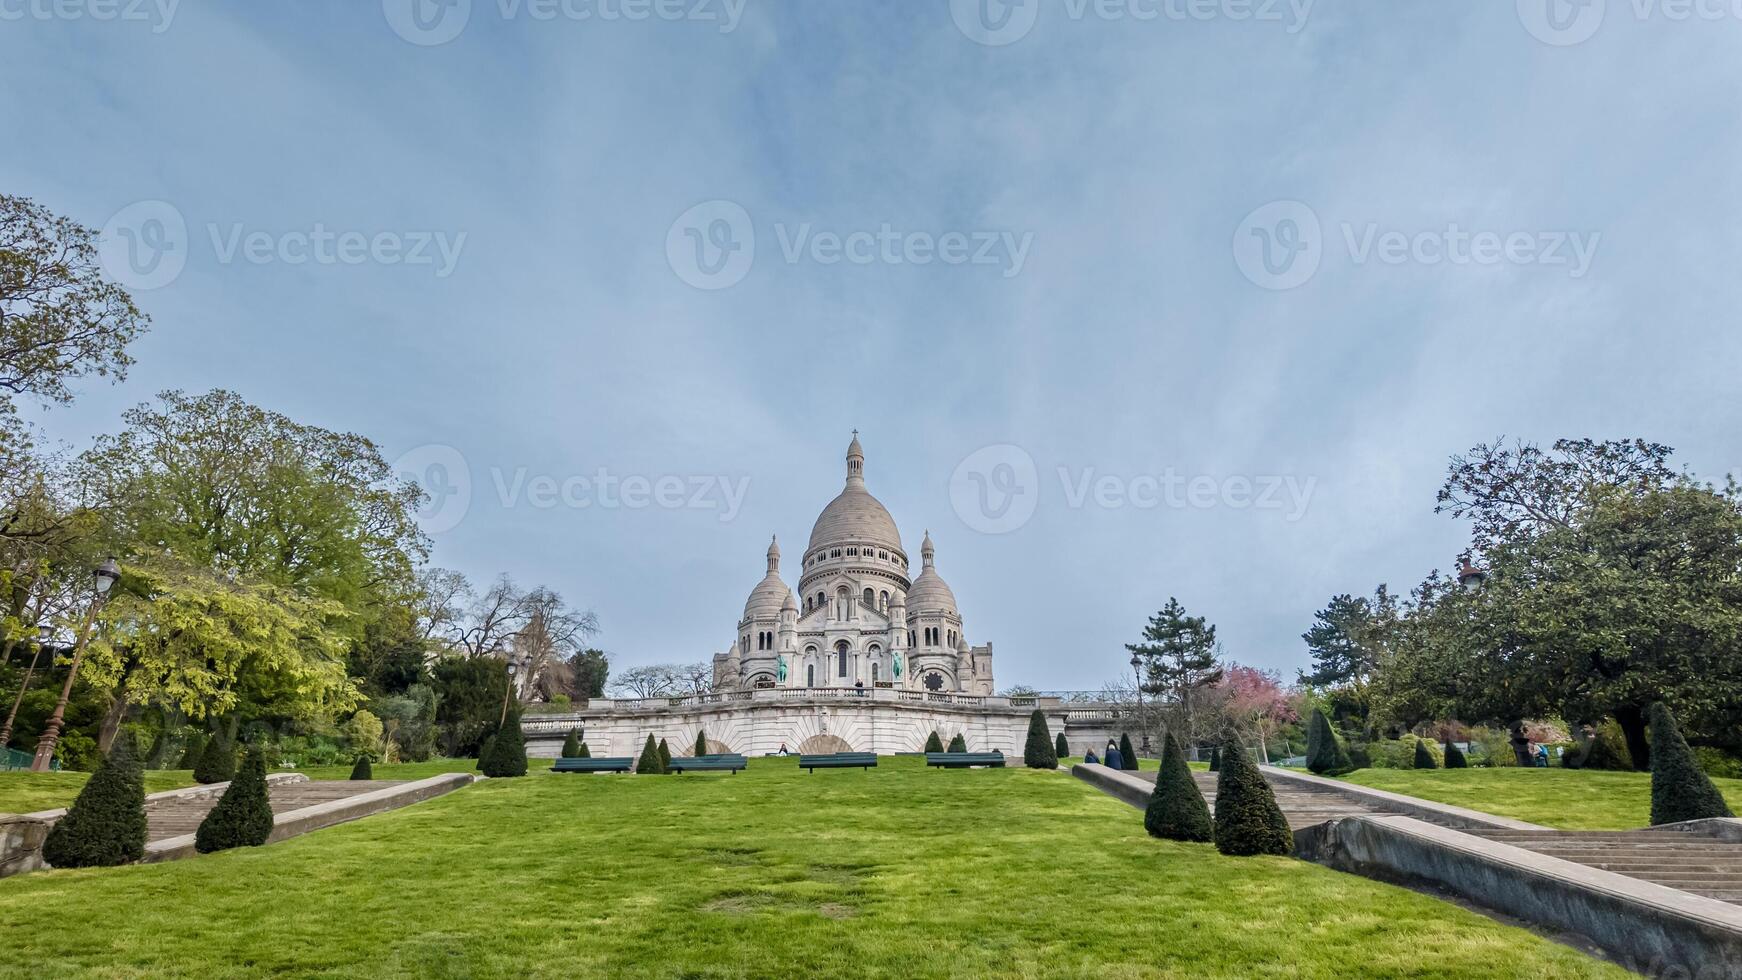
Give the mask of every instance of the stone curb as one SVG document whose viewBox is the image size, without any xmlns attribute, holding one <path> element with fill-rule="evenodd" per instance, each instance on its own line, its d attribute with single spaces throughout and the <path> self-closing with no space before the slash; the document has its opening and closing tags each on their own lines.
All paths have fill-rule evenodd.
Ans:
<svg viewBox="0 0 1742 980">
<path fill-rule="evenodd" d="M 1641 830 L 1649 832 L 1672 832 L 1689 833 L 1730 843 L 1742 843 L 1742 819 L 1732 818 L 1709 818 L 1705 819 L 1685 821 L 1643 828 Z"/>
<path fill-rule="evenodd" d="M 1553 828 L 1455 806 L 1370 788 L 1347 782 L 1272 766 L 1259 766 L 1260 771 L 1270 778 L 1337 794 L 1384 809 L 1397 810 L 1417 818 L 1452 820 L 1476 827 L 1490 829 L 1532 831 L 1545 831 Z"/>
<path fill-rule="evenodd" d="M 1154 785 L 1142 779 L 1100 764 L 1077 763 L 1073 765 L 1070 771 L 1072 775 L 1096 787 L 1120 800 L 1140 809 L 1145 809 L 1154 790 Z"/>
<path fill-rule="evenodd" d="M 188 800 L 220 797 L 230 784 L 226 781 L 180 788 L 146 795 L 144 801 L 147 807 L 157 801 Z M 268 786 L 309 782 L 309 776 L 301 773 L 276 773 L 265 776 Z M 65 816 L 67 807 L 51 810 L 22 814 L 22 818 L 52 823 Z"/>
<path fill-rule="evenodd" d="M 447 773 L 334 801 L 329 801 L 274 815 L 274 828 L 267 843 L 274 843 L 316 830 L 395 809 L 448 793 L 471 784 L 479 777 L 469 773 Z M 196 856 L 195 834 L 186 834 L 153 842 L 147 845 L 142 863 L 154 863 Z"/>
</svg>

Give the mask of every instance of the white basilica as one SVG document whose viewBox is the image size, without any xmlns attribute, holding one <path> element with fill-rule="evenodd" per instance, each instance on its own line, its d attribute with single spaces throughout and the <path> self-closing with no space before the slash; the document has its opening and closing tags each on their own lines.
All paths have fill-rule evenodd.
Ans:
<svg viewBox="0 0 1742 980">
<path fill-rule="evenodd" d="M 935 569 L 933 544 L 928 531 L 921 546 L 922 569 L 913 579 L 897 526 L 884 506 L 865 489 L 863 452 L 856 433 L 848 450 L 845 486 L 816 519 L 803 559 L 796 597 L 779 573 L 781 553 L 776 541 L 767 550 L 767 574 L 749 595 L 733 646 L 713 658 L 715 690 L 774 688 L 897 688 L 942 693 L 993 694 L 992 645 L 969 646 L 953 593 Z"/>
</svg>

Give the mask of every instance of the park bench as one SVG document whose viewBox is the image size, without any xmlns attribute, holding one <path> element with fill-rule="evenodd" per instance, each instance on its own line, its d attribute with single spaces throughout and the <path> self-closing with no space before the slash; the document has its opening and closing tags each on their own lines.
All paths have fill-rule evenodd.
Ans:
<svg viewBox="0 0 1742 980">
<path fill-rule="evenodd" d="M 633 769 L 634 760 L 629 757 L 565 757 L 554 760 L 551 772 L 575 772 L 586 773 L 609 772 L 627 772 Z"/>
<path fill-rule="evenodd" d="M 1002 768 L 1005 764 L 1005 758 L 1000 751 L 988 753 L 949 752 L 937 753 L 926 753 L 926 763 L 927 767 L 962 768 L 981 766 Z"/>
<path fill-rule="evenodd" d="M 837 753 L 824 755 L 799 755 L 799 767 L 811 772 L 818 768 L 857 768 L 866 769 L 877 766 L 877 756 L 873 753 Z"/>
<path fill-rule="evenodd" d="M 671 772 L 702 771 L 728 771 L 734 775 L 738 771 L 746 768 L 747 762 L 744 756 L 735 754 L 712 754 L 698 757 L 683 757 L 673 758 L 667 767 Z"/>
</svg>

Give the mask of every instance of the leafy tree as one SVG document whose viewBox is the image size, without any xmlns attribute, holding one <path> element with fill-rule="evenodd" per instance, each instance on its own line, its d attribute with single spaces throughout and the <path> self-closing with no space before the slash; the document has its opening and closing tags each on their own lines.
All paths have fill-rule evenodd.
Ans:
<svg viewBox="0 0 1742 980">
<path fill-rule="evenodd" d="M 952 753 L 962 753 L 967 751 L 964 735 L 958 733 L 950 740 L 948 751 Z"/>
<path fill-rule="evenodd" d="M 349 779 L 353 781 L 367 781 L 373 779 L 371 761 L 368 755 L 358 755 L 353 766 Z"/>
<path fill-rule="evenodd" d="M 1139 659 L 1138 677 L 1141 690 L 1158 698 L 1168 700 L 1180 711 L 1185 732 L 1194 732 L 1194 704 L 1200 691 L 1219 683 L 1223 669 L 1217 664 L 1215 629 L 1205 618 L 1188 616 L 1177 598 L 1170 598 L 1165 607 L 1149 619 L 1140 642 L 1125 647 Z"/>
<path fill-rule="evenodd" d="M 1046 718 L 1042 711 L 1036 710 L 1031 713 L 1030 723 L 1024 750 L 1024 762 L 1027 767 L 1039 769 L 1056 769 L 1058 765 L 1058 756 L 1050 735 Z"/>
<path fill-rule="evenodd" d="M 1140 768 L 1137 754 L 1127 733 L 1122 733 L 1120 738 L 1119 747 L 1121 756 L 1122 768 L 1129 771 L 1136 771 Z"/>
<path fill-rule="evenodd" d="M 580 701 L 604 697 L 610 670 L 609 657 L 604 651 L 588 647 L 572 655 L 567 662 L 570 678 L 566 690 L 574 700 Z"/>
<path fill-rule="evenodd" d="M 665 772 L 657 745 L 653 736 L 649 733 L 635 768 L 636 774 L 660 774 Z"/>
<path fill-rule="evenodd" d="M 479 750 L 484 737 L 497 722 L 509 688 L 505 661 L 489 658 L 466 658 L 450 656 L 440 658 L 431 665 L 431 676 L 437 699 L 434 719 L 439 729 L 442 750 L 448 757 L 462 757 Z"/>
<path fill-rule="evenodd" d="M 195 848 L 200 853 L 208 853 L 237 847 L 265 845 L 270 837 L 274 825 L 265 776 L 265 756 L 262 748 L 254 747 L 248 750 L 240 768 L 220 799 L 198 827 L 195 837 Z"/>
<path fill-rule="evenodd" d="M 1183 841 L 1208 842 L 1214 840 L 1214 826 L 1209 809 L 1184 758 L 1183 751 L 1171 732 L 1165 736 L 1161 761 L 1155 787 L 1145 812 L 1145 827 L 1150 835 L 1160 838 Z"/>
<path fill-rule="evenodd" d="M 1223 678 L 1213 689 L 1218 698 L 1217 709 L 1225 720 L 1241 730 L 1250 732 L 1257 736 L 1261 760 L 1268 763 L 1267 743 L 1281 732 L 1283 728 L 1298 721 L 1295 699 L 1282 685 L 1279 676 L 1274 672 L 1237 664 L 1229 664 L 1225 669 Z"/>
<path fill-rule="evenodd" d="M 236 773 L 236 752 L 234 747 L 221 732 L 214 734 L 206 743 L 193 774 L 196 783 L 207 784 L 231 781 Z"/>
<path fill-rule="evenodd" d="M 1459 769 L 1468 768 L 1468 762 L 1466 756 L 1457 744 L 1449 739 L 1444 742 L 1443 752 L 1444 758 L 1444 768 L 1449 769 Z"/>
<path fill-rule="evenodd" d="M 940 753 L 944 751 L 944 745 L 940 737 L 938 732 L 934 730 L 930 733 L 925 744 L 924 751 L 928 753 Z"/>
<path fill-rule="evenodd" d="M 1300 675 L 1301 683 L 1318 687 L 1362 686 L 1367 683 L 1382 657 L 1386 644 L 1387 629 L 1395 620 L 1397 613 L 1396 601 L 1382 584 L 1371 599 L 1343 594 L 1332 597 L 1326 607 L 1315 613 L 1315 622 L 1302 636 L 1313 662 L 1313 670 Z"/>
<path fill-rule="evenodd" d="M 566 738 L 561 749 L 561 756 L 565 758 L 572 758 L 579 757 L 580 747 L 580 738 L 576 729 L 571 729 Z"/>
<path fill-rule="evenodd" d="M 1058 759 L 1063 759 L 1070 756 L 1068 741 L 1062 730 L 1056 737 L 1054 749 L 1055 755 Z"/>
<path fill-rule="evenodd" d="M 1294 850 L 1292 833 L 1269 785 L 1233 735 L 1227 735 L 1221 745 L 1221 766 L 1218 776 L 1214 822 L 1216 848 L 1223 854 L 1241 856 L 1265 854 L 1288 855 Z"/>
<path fill-rule="evenodd" d="M 668 772 L 670 767 L 671 757 L 669 749 L 666 740 L 662 737 L 658 743 L 657 749 L 660 760 L 661 772 Z"/>
<path fill-rule="evenodd" d="M 147 840 L 147 821 L 144 809 L 143 779 L 133 738 L 125 733 L 116 740 L 107 759 L 84 785 L 67 814 L 54 824 L 44 844 L 43 857 L 52 867 L 65 868 L 121 865 L 142 858 Z"/>
<path fill-rule="evenodd" d="M 1427 747 L 1427 741 L 1418 739 L 1415 744 L 1413 758 L 1413 768 L 1420 770 L 1438 768 L 1435 759 Z"/>
<path fill-rule="evenodd" d="M 1653 826 L 1691 820 L 1714 818 L 1729 818 L 1734 816 L 1721 794 L 1699 766 L 1691 750 L 1680 733 L 1674 717 L 1666 705 L 1658 701 L 1650 709 L 1652 752 L 1652 805 L 1651 822 Z"/>
<path fill-rule="evenodd" d="M 526 775 L 528 767 L 523 735 L 518 712 L 510 711 L 504 724 L 491 738 L 488 749 L 480 759 L 480 770 L 486 777 L 517 777 Z"/>
<path fill-rule="evenodd" d="M 698 729 L 693 754 L 698 758 L 708 754 L 708 745 L 705 733 L 705 730 Z"/>
<path fill-rule="evenodd" d="M 1354 769 L 1347 751 L 1336 735 L 1323 711 L 1315 708 L 1309 721 L 1307 752 L 1307 766 L 1310 771 L 1322 775 L 1341 775 Z"/>
</svg>

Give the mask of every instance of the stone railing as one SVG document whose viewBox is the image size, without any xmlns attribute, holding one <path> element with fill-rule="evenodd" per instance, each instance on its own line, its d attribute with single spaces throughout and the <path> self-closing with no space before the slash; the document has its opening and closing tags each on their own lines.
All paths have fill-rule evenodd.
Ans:
<svg viewBox="0 0 1742 980">
<path fill-rule="evenodd" d="M 1008 709 L 1059 708 L 1060 699 L 1044 696 L 988 696 L 898 688 L 870 687 L 777 687 L 690 695 L 642 698 L 592 699 L 565 713 L 530 713 L 523 717 L 522 729 L 530 734 L 565 733 L 588 718 L 612 715 L 741 705 L 747 703 L 770 703 L 832 701 L 943 705 L 976 708 Z M 1073 707 L 1071 715 L 1091 715 L 1098 709 Z"/>
</svg>

